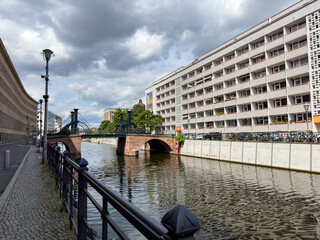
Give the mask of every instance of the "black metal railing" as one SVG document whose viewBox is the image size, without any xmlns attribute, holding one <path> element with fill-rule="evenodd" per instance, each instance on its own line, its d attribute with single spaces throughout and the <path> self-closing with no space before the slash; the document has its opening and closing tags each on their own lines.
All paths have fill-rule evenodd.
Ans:
<svg viewBox="0 0 320 240">
<path fill-rule="evenodd" d="M 100 182 L 88 172 L 88 162 L 83 158 L 77 163 L 71 160 L 68 151 L 61 152 L 59 147 L 48 142 L 48 162 L 55 178 L 56 184 L 60 191 L 60 196 L 63 200 L 62 208 L 68 212 L 70 221 L 70 229 L 74 228 L 78 239 L 87 239 L 87 237 L 94 239 L 97 235 L 96 231 L 90 227 L 87 221 L 87 200 L 89 199 L 93 205 L 100 213 L 102 222 L 102 239 L 108 239 L 108 227 L 111 227 L 120 239 L 129 239 L 127 235 L 115 222 L 110 216 L 108 207 L 110 205 L 117 211 L 143 235 L 148 239 L 194 239 L 193 235 L 200 229 L 200 225 L 195 215 L 182 205 L 178 205 L 165 214 L 161 221 L 162 225 L 151 218 L 141 211 L 128 201 Z M 102 207 L 99 203 L 88 191 L 88 185 L 92 187 L 102 198 Z"/>
</svg>

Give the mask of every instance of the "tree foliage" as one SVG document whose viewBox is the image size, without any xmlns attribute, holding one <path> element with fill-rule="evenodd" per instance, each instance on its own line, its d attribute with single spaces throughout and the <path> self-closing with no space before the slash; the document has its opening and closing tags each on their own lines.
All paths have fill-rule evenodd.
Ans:
<svg viewBox="0 0 320 240">
<path fill-rule="evenodd" d="M 154 115 L 153 112 L 152 112 L 148 110 L 144 110 L 144 111 L 134 118 L 133 121 L 137 126 L 139 128 L 142 130 L 148 129 L 150 131 L 158 131 L 160 128 L 162 123 L 162 119 L 161 115 Z"/>
</svg>

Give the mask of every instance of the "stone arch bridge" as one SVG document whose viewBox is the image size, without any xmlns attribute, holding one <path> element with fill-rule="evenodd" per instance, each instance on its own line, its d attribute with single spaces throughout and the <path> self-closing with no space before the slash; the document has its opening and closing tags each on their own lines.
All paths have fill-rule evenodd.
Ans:
<svg viewBox="0 0 320 240">
<path fill-rule="evenodd" d="M 120 155 L 137 156 L 141 148 L 143 147 L 152 153 L 171 153 L 175 152 L 175 141 L 174 137 L 170 136 L 155 135 L 145 134 L 120 134 L 116 135 L 112 134 L 108 135 L 56 135 L 48 136 L 48 142 L 54 143 L 61 142 L 65 144 L 66 148 L 69 152 L 71 158 L 78 160 L 81 158 L 81 139 L 90 138 L 113 137 L 117 137 L 117 154 Z"/>
</svg>

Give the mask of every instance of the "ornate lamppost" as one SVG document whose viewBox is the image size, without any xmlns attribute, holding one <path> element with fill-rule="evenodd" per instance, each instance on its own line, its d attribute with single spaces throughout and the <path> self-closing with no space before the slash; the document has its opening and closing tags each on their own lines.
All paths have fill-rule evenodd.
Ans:
<svg viewBox="0 0 320 240">
<path fill-rule="evenodd" d="M 45 95 L 43 95 L 44 100 L 45 104 L 44 121 L 44 128 L 43 147 L 42 160 L 42 164 L 44 164 L 47 157 L 47 130 L 48 104 L 48 97 L 49 99 L 48 90 L 48 83 L 49 79 L 48 70 L 48 64 L 53 53 L 50 49 L 44 49 L 42 53 L 43 53 L 43 58 L 46 62 L 46 75 L 41 75 L 42 78 L 45 78 Z"/>
<path fill-rule="evenodd" d="M 40 119 L 39 122 L 40 122 L 40 126 L 39 130 L 40 134 L 39 133 L 40 139 L 40 145 L 39 143 L 40 150 L 41 152 L 42 137 L 42 104 L 43 100 L 41 98 L 39 101 L 40 105 L 40 109 L 39 114 L 40 118 L 39 116 Z"/>
</svg>

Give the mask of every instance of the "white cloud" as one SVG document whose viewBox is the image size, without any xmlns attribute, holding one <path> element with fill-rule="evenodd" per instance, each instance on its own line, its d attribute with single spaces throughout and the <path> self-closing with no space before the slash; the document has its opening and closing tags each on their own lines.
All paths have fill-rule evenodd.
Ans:
<svg viewBox="0 0 320 240">
<path fill-rule="evenodd" d="M 137 30 L 133 36 L 124 43 L 124 46 L 128 48 L 132 55 L 135 55 L 138 60 L 145 60 L 154 56 L 161 54 L 161 53 L 164 49 L 166 45 L 166 40 L 164 35 L 152 34 L 149 33 L 145 27 Z"/>
</svg>

